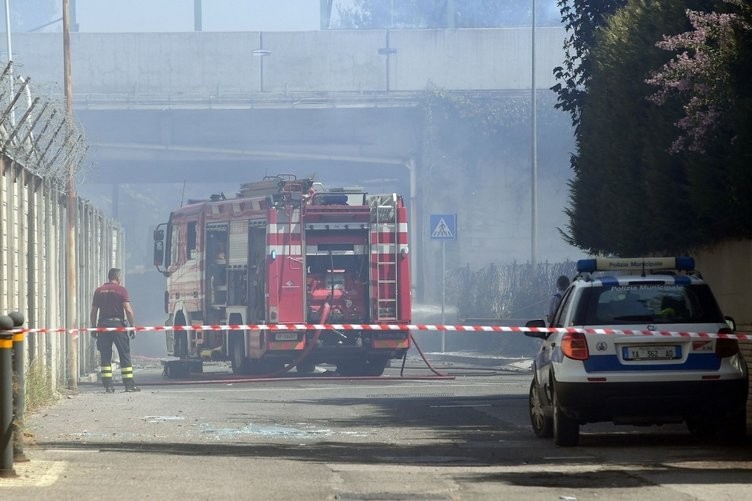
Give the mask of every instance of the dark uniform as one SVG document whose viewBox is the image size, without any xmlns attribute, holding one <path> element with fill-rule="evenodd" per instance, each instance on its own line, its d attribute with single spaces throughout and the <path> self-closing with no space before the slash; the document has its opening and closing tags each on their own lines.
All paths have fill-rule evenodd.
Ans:
<svg viewBox="0 0 752 501">
<path fill-rule="evenodd" d="M 108 277 L 110 281 L 97 288 L 93 297 L 91 316 L 91 323 L 96 322 L 97 327 L 128 327 L 128 320 L 133 321 L 133 315 L 128 292 L 126 288 L 120 285 L 119 271 L 110 270 Z M 126 391 L 139 391 L 134 382 L 132 365 L 130 353 L 129 333 L 125 331 L 117 331 L 96 333 L 97 347 L 100 353 L 101 378 L 107 392 L 114 392 L 112 369 L 112 344 L 117 348 L 120 360 L 122 380 Z"/>
<path fill-rule="evenodd" d="M 546 315 L 546 322 L 550 324 L 553 320 L 557 309 L 562 299 L 564 293 L 570 284 L 570 279 L 566 276 L 563 275 L 557 278 L 557 292 L 551 297 L 548 311 Z"/>
</svg>

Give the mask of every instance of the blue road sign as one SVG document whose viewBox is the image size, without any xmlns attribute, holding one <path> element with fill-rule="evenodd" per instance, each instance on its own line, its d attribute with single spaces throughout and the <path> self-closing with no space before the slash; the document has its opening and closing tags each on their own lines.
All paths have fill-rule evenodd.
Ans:
<svg viewBox="0 0 752 501">
<path fill-rule="evenodd" d="M 431 214 L 429 228 L 431 239 L 444 240 L 452 240 L 456 239 L 457 231 L 456 214 Z"/>
</svg>

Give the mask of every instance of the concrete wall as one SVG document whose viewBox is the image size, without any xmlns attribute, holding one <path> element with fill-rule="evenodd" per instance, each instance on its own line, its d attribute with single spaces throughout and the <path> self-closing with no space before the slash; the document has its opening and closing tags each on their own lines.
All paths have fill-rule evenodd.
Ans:
<svg viewBox="0 0 752 501">
<path fill-rule="evenodd" d="M 711 286 L 724 314 L 733 317 L 737 326 L 737 330 L 748 334 L 752 333 L 752 291 L 749 286 L 752 281 L 752 240 L 741 240 L 739 241 L 727 241 L 708 249 L 701 250 L 694 255 L 697 269 L 701 271 L 704 278 Z M 740 341 L 740 346 L 750 368 L 752 368 L 752 341 Z M 747 407 L 748 429 L 752 429 L 752 398 L 748 398 Z M 752 388 L 752 372 L 749 379 Z"/>
<path fill-rule="evenodd" d="M 531 32 L 529 28 L 499 28 L 493 29 L 354 31 L 192 33 L 119 33 L 113 34 L 71 33 L 73 90 L 78 99 L 102 97 L 156 97 L 176 99 L 241 96 L 261 91 L 282 94 L 290 92 L 347 92 L 420 91 L 431 85 L 451 90 L 525 90 L 531 86 Z M 15 61 L 37 82 L 56 82 L 62 89 L 63 71 L 62 35 L 57 33 L 14 33 Z M 552 69 L 563 61 L 564 30 L 560 28 L 538 28 L 536 32 L 536 83 L 538 88 L 548 88 L 554 84 Z M 270 51 L 266 57 L 252 54 L 258 48 Z M 387 47 L 387 37 L 389 48 L 394 51 L 388 55 L 379 52 Z"/>
<path fill-rule="evenodd" d="M 70 379 L 67 369 L 68 352 L 66 332 L 46 332 L 54 329 L 75 327 L 66 321 L 66 289 L 67 277 L 65 264 L 66 208 L 66 199 L 58 188 L 4 156 L 0 160 L 0 314 L 18 310 L 25 316 L 27 328 L 42 330 L 27 335 L 27 363 L 36 362 L 47 368 L 53 389 Z M 78 198 L 77 233 L 78 290 L 77 311 L 79 326 L 87 323 L 91 298 L 95 287 L 106 281 L 107 269 L 112 266 L 123 266 L 122 228 L 84 201 Z M 79 374 L 94 373 L 97 368 L 96 351 L 89 335 L 80 335 L 78 347 Z"/>
</svg>

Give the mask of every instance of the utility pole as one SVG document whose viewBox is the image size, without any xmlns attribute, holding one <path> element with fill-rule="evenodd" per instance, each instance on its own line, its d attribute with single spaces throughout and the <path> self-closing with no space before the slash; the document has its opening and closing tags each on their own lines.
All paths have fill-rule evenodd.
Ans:
<svg viewBox="0 0 752 501">
<path fill-rule="evenodd" d="M 66 312 L 68 331 L 67 341 L 68 354 L 69 390 L 78 391 L 78 333 L 77 304 L 76 230 L 77 210 L 77 197 L 75 181 L 75 165 L 70 155 L 68 155 L 67 190 L 67 225 L 66 274 Z M 64 78 L 66 105 L 66 114 L 69 128 L 73 123 L 73 101 L 71 75 L 70 33 L 70 0 L 63 0 L 63 41 L 64 63 Z"/>
<path fill-rule="evenodd" d="M 15 95 L 14 85 L 13 68 L 12 69 L 13 61 L 11 35 L 10 8 L 10 0 L 5 0 L 5 12 L 6 34 L 6 42 L 8 53 L 8 70 L 9 98 L 9 102 L 12 103 Z M 11 107 L 10 120 L 11 125 L 15 127 L 15 111 Z"/>
<path fill-rule="evenodd" d="M 538 216 L 537 212 L 538 178 L 537 141 L 537 110 L 535 54 L 536 39 L 535 34 L 536 17 L 535 14 L 535 0 L 531 0 L 532 5 L 531 42 L 532 47 L 531 68 L 531 83 L 532 90 L 531 99 L 532 117 L 531 115 L 532 127 L 531 149 L 532 167 L 531 192 L 531 266 L 535 269 L 537 262 L 537 236 Z"/>
</svg>

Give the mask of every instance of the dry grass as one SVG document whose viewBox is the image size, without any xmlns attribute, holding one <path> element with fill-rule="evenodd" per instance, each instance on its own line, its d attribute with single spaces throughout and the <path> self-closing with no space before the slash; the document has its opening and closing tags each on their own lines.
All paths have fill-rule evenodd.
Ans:
<svg viewBox="0 0 752 501">
<path fill-rule="evenodd" d="M 52 378 L 53 376 L 49 368 L 34 361 L 29 367 L 26 373 L 26 382 L 25 405 L 26 412 L 30 413 L 50 405 L 56 401 L 59 395 L 53 389 Z"/>
</svg>

